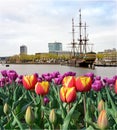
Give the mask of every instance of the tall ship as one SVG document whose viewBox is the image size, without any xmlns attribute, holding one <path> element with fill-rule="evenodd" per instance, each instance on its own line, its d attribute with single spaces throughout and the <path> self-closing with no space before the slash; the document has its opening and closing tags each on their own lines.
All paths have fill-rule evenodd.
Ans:
<svg viewBox="0 0 117 130">
<path fill-rule="evenodd" d="M 69 65 L 74 66 L 84 67 L 88 67 L 92 68 L 94 66 L 93 64 L 96 58 L 96 54 L 97 53 L 93 52 L 92 47 L 93 44 L 89 44 L 88 40 L 89 42 L 88 36 L 86 31 L 87 27 L 86 23 L 83 24 L 82 22 L 81 15 L 81 10 L 79 10 L 79 24 L 75 26 L 74 24 L 74 20 L 72 17 L 72 42 L 70 43 L 71 47 L 71 54 L 70 58 Z M 75 28 L 78 28 L 78 36 L 77 43 L 75 40 Z M 91 47 L 91 48 L 89 47 L 90 45 Z"/>
</svg>

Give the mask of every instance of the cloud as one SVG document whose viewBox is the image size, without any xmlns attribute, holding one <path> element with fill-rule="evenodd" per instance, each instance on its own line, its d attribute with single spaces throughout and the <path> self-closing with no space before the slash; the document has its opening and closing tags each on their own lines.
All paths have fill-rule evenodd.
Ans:
<svg viewBox="0 0 117 130">
<path fill-rule="evenodd" d="M 89 39 L 94 43 L 94 47 L 95 51 L 98 51 L 103 50 L 108 47 L 113 48 L 116 42 L 116 35 L 117 33 L 115 28 L 117 27 L 117 19 L 116 6 L 117 2 L 114 0 L 111 1 L 107 0 L 100 1 L 98 0 L 94 1 L 90 0 L 91 1 L 83 0 L 29 0 L 3 0 L 5 1 L 0 1 L 0 44 L 4 45 L 0 48 L 0 56 L 5 56 L 10 55 L 19 54 L 19 51 L 20 45 L 24 44 L 27 45 L 29 54 L 33 54 L 39 52 L 48 52 L 48 43 L 50 42 L 59 41 L 63 43 L 64 49 L 64 50 L 68 50 L 68 43 L 72 42 L 72 37 L 71 33 L 72 27 L 71 21 L 72 17 L 74 18 L 76 26 L 77 25 L 78 25 L 79 16 L 79 12 L 78 12 L 81 7 L 82 11 L 82 17 L 83 23 L 86 22 L 88 26 L 87 31 L 89 35 Z M 76 38 L 77 41 L 78 38 L 78 34 L 75 34 Z M 109 44 L 106 47 L 105 44 Z M 16 48 L 13 51 L 12 48 Z M 74 30 L 78 31 L 78 29 Z"/>
</svg>

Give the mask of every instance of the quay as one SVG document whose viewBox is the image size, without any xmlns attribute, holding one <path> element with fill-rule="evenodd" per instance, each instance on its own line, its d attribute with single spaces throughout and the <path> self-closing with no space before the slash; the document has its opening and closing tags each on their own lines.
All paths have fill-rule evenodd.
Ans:
<svg viewBox="0 0 117 130">
<path fill-rule="evenodd" d="M 94 65 L 97 66 L 110 67 L 117 67 L 117 61 L 111 61 L 107 60 L 109 61 L 100 61 L 94 62 Z"/>
</svg>

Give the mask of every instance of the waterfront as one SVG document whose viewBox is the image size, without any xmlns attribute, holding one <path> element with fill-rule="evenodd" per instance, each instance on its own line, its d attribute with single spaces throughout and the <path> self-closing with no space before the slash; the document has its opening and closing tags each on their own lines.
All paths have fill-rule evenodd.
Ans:
<svg viewBox="0 0 117 130">
<path fill-rule="evenodd" d="M 62 75 L 63 74 L 66 72 L 71 71 L 76 72 L 77 76 L 79 76 L 89 72 L 93 72 L 96 75 L 100 75 L 102 77 L 112 77 L 117 74 L 117 67 L 95 67 L 94 71 L 93 69 L 78 67 L 65 66 L 61 65 L 57 65 L 41 64 L 10 64 L 9 67 L 7 67 L 4 65 L 0 64 L 0 70 L 15 70 L 19 75 L 22 74 L 24 75 L 29 74 L 37 73 L 40 74 L 40 75 L 44 73 L 48 73 L 48 72 L 50 73 L 55 71 L 59 71 Z"/>
</svg>

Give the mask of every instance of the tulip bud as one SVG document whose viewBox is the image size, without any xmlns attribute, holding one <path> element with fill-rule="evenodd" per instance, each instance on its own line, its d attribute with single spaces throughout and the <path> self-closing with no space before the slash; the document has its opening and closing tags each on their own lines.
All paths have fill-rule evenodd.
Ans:
<svg viewBox="0 0 117 130">
<path fill-rule="evenodd" d="M 4 113 L 7 114 L 9 113 L 9 107 L 7 103 L 5 103 L 3 109 Z"/>
<path fill-rule="evenodd" d="M 107 115 L 105 110 L 102 110 L 99 115 L 97 122 L 98 126 L 100 129 L 104 129 L 107 128 L 108 124 L 108 122 Z"/>
<path fill-rule="evenodd" d="M 103 109 L 104 111 L 104 101 L 102 99 L 98 104 L 98 110 L 100 113 Z"/>
<path fill-rule="evenodd" d="M 25 120 L 28 125 L 29 125 L 33 124 L 35 116 L 34 118 L 34 114 L 31 108 L 31 106 L 28 106 L 26 110 L 25 116 Z"/>
<path fill-rule="evenodd" d="M 49 116 L 49 119 L 52 124 L 55 124 L 57 120 L 56 114 L 54 109 L 52 109 Z"/>
<path fill-rule="evenodd" d="M 116 79 L 114 87 L 115 92 L 117 95 L 117 79 Z"/>
</svg>

